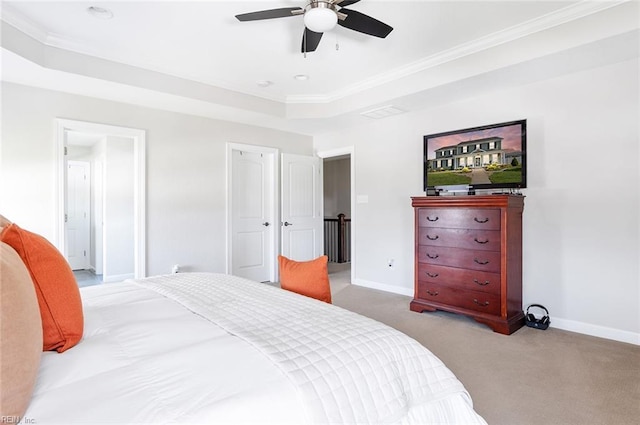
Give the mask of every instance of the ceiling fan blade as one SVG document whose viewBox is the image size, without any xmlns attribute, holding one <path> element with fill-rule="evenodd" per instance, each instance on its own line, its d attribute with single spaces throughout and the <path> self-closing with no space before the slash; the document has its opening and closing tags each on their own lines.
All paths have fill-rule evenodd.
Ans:
<svg viewBox="0 0 640 425">
<path fill-rule="evenodd" d="M 343 20 L 338 20 L 338 24 L 344 27 L 358 32 L 382 38 L 385 38 L 393 29 L 392 27 L 374 18 L 351 9 L 341 8 L 340 12 L 344 13 L 348 16 Z"/>
<path fill-rule="evenodd" d="M 360 1 L 361 0 L 338 0 L 333 2 L 334 5 L 339 5 L 337 6 L 345 7 L 356 3 Z"/>
<path fill-rule="evenodd" d="M 303 12 L 303 9 L 299 7 L 295 7 L 291 8 L 282 8 L 259 11 L 248 13 L 236 15 L 235 16 L 240 22 L 249 21 L 269 19 L 287 17 L 294 16 Z"/>
<path fill-rule="evenodd" d="M 319 33 L 312 31 L 307 28 L 305 28 L 302 41 L 301 50 L 302 53 L 315 51 L 322 37 L 323 33 Z"/>
</svg>

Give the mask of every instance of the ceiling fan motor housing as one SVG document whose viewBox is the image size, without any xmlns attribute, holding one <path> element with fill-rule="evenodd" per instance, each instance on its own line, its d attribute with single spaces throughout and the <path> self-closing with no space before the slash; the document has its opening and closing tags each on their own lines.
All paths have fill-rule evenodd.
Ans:
<svg viewBox="0 0 640 425">
<path fill-rule="evenodd" d="M 329 1 L 319 0 L 321 1 L 310 1 L 308 5 L 305 7 L 304 20 L 305 26 L 310 30 L 319 33 L 326 32 L 334 28 L 337 23 L 338 16 L 334 4 Z"/>
</svg>

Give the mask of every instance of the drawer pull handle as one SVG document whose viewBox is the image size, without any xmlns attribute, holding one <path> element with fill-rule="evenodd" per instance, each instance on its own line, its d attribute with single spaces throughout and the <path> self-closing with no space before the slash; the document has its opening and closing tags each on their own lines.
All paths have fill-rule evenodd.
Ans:
<svg viewBox="0 0 640 425">
<path fill-rule="evenodd" d="M 475 283 L 481 286 L 485 286 L 491 283 L 489 282 L 491 281 L 486 280 L 485 282 L 481 282 L 474 278 L 473 280 L 474 282 Z"/>
<path fill-rule="evenodd" d="M 426 256 L 431 259 L 436 259 L 440 256 L 438 254 L 432 255 L 428 253 L 426 253 Z"/>
<path fill-rule="evenodd" d="M 437 216 L 434 218 L 429 217 L 431 216 L 427 216 L 426 219 L 431 222 L 434 222 L 438 220 L 440 218 Z"/>
<path fill-rule="evenodd" d="M 478 223 L 485 223 L 489 221 L 489 218 L 488 217 L 483 219 L 479 219 L 476 217 L 474 217 L 474 221 L 476 221 Z"/>
<path fill-rule="evenodd" d="M 477 299 L 473 299 L 474 303 L 482 307 L 486 307 L 490 304 L 488 303 L 490 302 L 486 301 L 483 303 L 479 302 Z"/>
<path fill-rule="evenodd" d="M 476 258 L 474 258 L 474 262 L 480 265 L 485 265 L 489 263 L 490 262 L 489 260 L 485 260 L 483 261 L 479 260 Z"/>
<path fill-rule="evenodd" d="M 427 276 L 432 277 L 430 278 L 435 278 L 439 276 L 439 273 L 432 273 L 434 274 L 427 272 L 425 272 Z"/>
<path fill-rule="evenodd" d="M 434 237 L 431 236 L 427 234 L 426 236 L 427 238 L 428 239 L 433 241 L 438 239 L 440 237 L 437 235 Z"/>
<path fill-rule="evenodd" d="M 489 242 L 489 239 L 487 239 L 483 241 L 478 240 L 476 236 L 474 239 L 474 241 L 477 243 L 481 244 L 485 244 Z"/>
<path fill-rule="evenodd" d="M 427 294 L 431 296 L 436 296 L 440 293 L 437 291 L 433 292 L 429 290 L 426 290 Z"/>
</svg>

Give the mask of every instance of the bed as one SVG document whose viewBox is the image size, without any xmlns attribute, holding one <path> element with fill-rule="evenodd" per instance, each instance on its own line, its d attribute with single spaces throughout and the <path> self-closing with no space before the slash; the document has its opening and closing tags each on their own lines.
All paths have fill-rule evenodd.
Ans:
<svg viewBox="0 0 640 425">
<path fill-rule="evenodd" d="M 439 359 L 413 339 L 383 324 L 332 305 L 264 284 L 229 275 L 209 273 L 180 273 L 82 288 L 81 295 L 84 313 L 84 335 L 76 346 L 62 353 L 43 352 L 34 390 L 24 417 L 26 423 L 49 424 L 132 423 L 255 424 L 387 424 L 486 424 L 473 409 L 471 398 L 461 383 Z"/>
</svg>

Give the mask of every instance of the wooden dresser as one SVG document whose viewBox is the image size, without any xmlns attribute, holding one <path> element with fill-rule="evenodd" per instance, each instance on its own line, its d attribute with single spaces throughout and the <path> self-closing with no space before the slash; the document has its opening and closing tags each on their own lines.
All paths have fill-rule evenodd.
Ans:
<svg viewBox="0 0 640 425">
<path fill-rule="evenodd" d="M 415 281 L 414 298 L 410 305 L 411 310 L 417 312 L 441 310 L 467 315 L 503 334 L 510 334 L 524 325 L 524 316 L 522 308 L 522 215 L 525 197 L 516 195 L 489 195 L 485 196 L 445 196 L 413 197 L 412 202 L 415 212 Z"/>
</svg>

